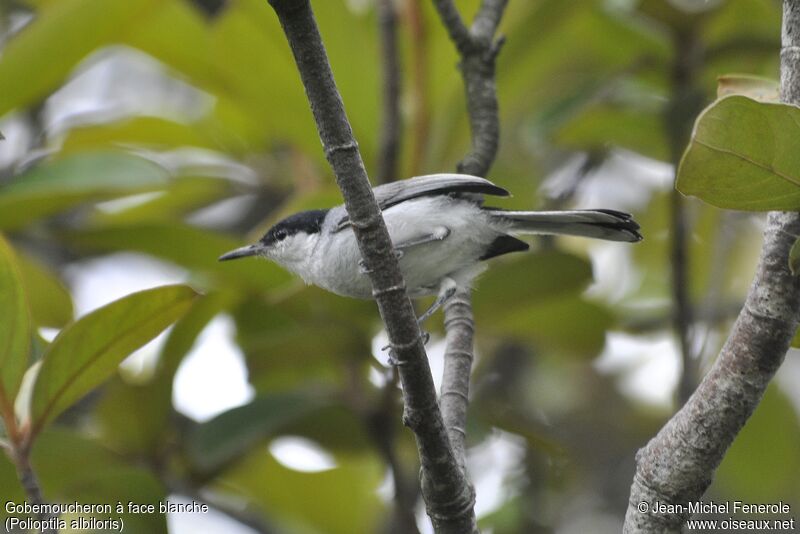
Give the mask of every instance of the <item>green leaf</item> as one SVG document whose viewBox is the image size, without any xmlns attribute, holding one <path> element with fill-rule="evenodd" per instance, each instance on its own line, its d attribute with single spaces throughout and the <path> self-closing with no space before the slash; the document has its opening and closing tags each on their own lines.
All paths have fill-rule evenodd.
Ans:
<svg viewBox="0 0 800 534">
<path fill-rule="evenodd" d="M 215 480 L 212 490 L 243 498 L 265 512 L 279 526 L 276 530 L 282 532 L 323 532 L 327 534 L 347 534 L 378 531 L 384 508 L 375 490 L 385 475 L 385 467 L 374 454 L 336 457 L 337 468 L 312 473 L 295 471 L 280 464 L 270 455 L 258 450 L 245 457 L 234 467 Z"/>
<path fill-rule="evenodd" d="M 106 444 L 119 453 L 143 455 L 157 451 L 163 431 L 172 415 L 171 398 L 152 394 L 150 384 L 140 385 L 127 383 L 118 375 L 111 379 L 105 388 L 103 396 L 98 402 L 95 409 L 98 433 Z"/>
<path fill-rule="evenodd" d="M 207 422 L 198 425 L 189 437 L 189 455 L 194 464 L 203 470 L 213 470 L 236 458 L 240 457 L 254 445 L 279 431 L 289 423 L 324 405 L 325 399 L 320 395 L 313 396 L 303 393 L 293 392 L 284 394 L 267 395 L 260 397 L 245 405 L 230 410 L 221 414 Z"/>
<path fill-rule="evenodd" d="M 795 478 L 786 474 L 800 470 L 800 423 L 797 412 L 791 401 L 774 383 L 767 390 L 761 402 L 726 454 L 716 474 L 712 492 L 746 502 L 776 502 L 781 500 L 790 504 L 794 510 L 800 502 L 800 489 Z"/>
<path fill-rule="evenodd" d="M 57 275 L 34 259 L 23 254 L 18 254 L 17 259 L 29 304 L 33 323 L 37 326 L 60 328 L 64 326 L 73 319 L 74 311 L 72 298 L 69 292 Z"/>
<path fill-rule="evenodd" d="M 551 297 L 583 291 L 592 280 L 592 270 L 589 262 L 572 254 L 554 250 L 544 250 L 498 261 L 493 264 L 486 276 L 478 280 L 474 293 L 475 309 L 483 315 L 492 316 L 511 314 L 516 310 Z"/>
<path fill-rule="evenodd" d="M 783 104 L 761 103 L 745 97 L 733 95 L 717 101 L 705 110 L 697 120 L 690 144 L 682 159 L 678 173 L 677 187 L 683 194 L 696 196 L 708 203 L 722 208 L 759 211 L 772 210 L 800 210 L 800 108 Z"/>
<path fill-rule="evenodd" d="M 62 0 L 41 11 L 32 23 L 11 40 L 4 49 L 0 62 L 0 79 L 7 82 L 0 84 L 0 117 L 12 109 L 32 104 L 41 100 L 58 87 L 78 62 L 95 49 L 119 38 L 120 31 L 138 25 L 138 19 L 147 15 L 162 0 L 129 0 L 122 2 L 109 2 L 105 0 Z"/>
<path fill-rule="evenodd" d="M 84 202 L 110 198 L 159 189 L 168 184 L 169 173 L 157 164 L 143 158 L 122 152 L 97 152 L 73 155 L 61 160 L 44 163 L 35 167 L 0 189 L 0 228 L 18 228 L 38 218 L 53 214 Z"/>
<path fill-rule="evenodd" d="M 64 236 L 67 241 L 83 248 L 106 250 L 134 250 L 158 257 L 203 273 L 210 273 L 225 281 L 225 287 L 247 287 L 265 291 L 273 290 L 291 280 L 290 274 L 273 263 L 254 258 L 250 258 L 233 262 L 219 262 L 218 257 L 225 252 L 241 246 L 241 242 L 226 235 L 176 222 L 160 223 L 134 224 L 70 232 Z"/>
<path fill-rule="evenodd" d="M 769 78 L 745 74 L 726 74 L 718 77 L 717 92 L 717 97 L 720 98 L 731 95 L 739 95 L 763 102 L 779 102 L 779 81 Z"/>
<path fill-rule="evenodd" d="M 565 125 L 557 132 L 556 139 L 559 143 L 581 149 L 593 149 L 602 148 L 610 144 L 629 149 L 658 160 L 667 161 L 669 157 L 661 110 L 637 109 L 633 104 L 626 107 L 602 104 L 590 108 Z"/>
<path fill-rule="evenodd" d="M 167 491 L 152 468 L 124 458 L 110 450 L 97 440 L 89 437 L 87 432 L 61 427 L 53 427 L 41 433 L 34 444 L 32 455 L 33 467 L 39 478 L 43 492 L 48 498 L 58 502 L 107 503 L 112 505 L 113 512 L 110 517 L 117 519 L 121 517 L 124 523 L 124 533 L 167 534 L 166 518 L 164 514 L 134 513 L 116 513 L 117 502 L 151 503 L 155 505 L 167 498 Z M 101 529 L 92 532 L 109 532 Z"/>
<path fill-rule="evenodd" d="M 152 198 L 121 210 L 110 212 L 98 209 L 87 219 L 87 226 L 107 226 L 182 220 L 187 215 L 193 211 L 209 205 L 229 196 L 232 191 L 231 182 L 225 179 L 189 176 L 183 176 L 173 180 L 168 187 Z"/>
<path fill-rule="evenodd" d="M 155 149 L 165 149 L 188 146 L 212 149 L 217 148 L 217 144 L 212 141 L 203 129 L 202 124 L 184 124 L 157 117 L 139 116 L 125 119 L 117 122 L 87 125 L 76 128 L 70 131 L 64 141 L 62 151 L 71 152 L 100 149 L 110 146 L 127 146 L 134 145 L 145 146 Z"/>
<path fill-rule="evenodd" d="M 789 268 L 793 275 L 797 276 L 800 269 L 800 239 L 796 239 L 790 251 L 789 256 Z"/>
<path fill-rule="evenodd" d="M 0 403 L 3 407 L 3 413 L 9 413 L 6 409 L 11 406 L 18 391 L 28 362 L 31 331 L 29 312 L 21 276 L 13 250 L 4 238 L 0 235 L 0 312 L 2 316 L 0 323 Z"/>
<path fill-rule="evenodd" d="M 190 287 L 183 285 L 173 285 L 160 287 L 135 293 L 113 302 L 87 315 L 62 331 L 46 351 L 34 388 L 31 411 L 32 428 L 34 433 L 110 376 L 124 358 L 160 333 L 164 329 L 188 311 L 197 294 Z"/>
</svg>

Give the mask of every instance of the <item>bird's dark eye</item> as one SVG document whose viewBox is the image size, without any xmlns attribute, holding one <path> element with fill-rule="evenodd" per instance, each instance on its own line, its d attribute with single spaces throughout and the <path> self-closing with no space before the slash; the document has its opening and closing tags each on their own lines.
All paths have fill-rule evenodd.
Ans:
<svg viewBox="0 0 800 534">
<path fill-rule="evenodd" d="M 288 235 L 286 230 L 282 229 L 278 229 L 274 234 L 276 241 L 281 241 L 285 239 Z"/>
</svg>

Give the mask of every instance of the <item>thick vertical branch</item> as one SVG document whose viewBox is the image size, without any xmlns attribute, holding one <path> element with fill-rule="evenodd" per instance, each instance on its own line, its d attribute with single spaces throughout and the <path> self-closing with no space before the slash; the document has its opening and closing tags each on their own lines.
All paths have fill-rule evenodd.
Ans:
<svg viewBox="0 0 800 534">
<path fill-rule="evenodd" d="M 699 499 L 711 483 L 714 472 L 732 442 L 760 401 L 770 381 L 781 364 L 800 321 L 800 278 L 793 276 L 788 267 L 788 252 L 800 233 L 800 213 L 771 212 L 768 216 L 760 260 L 744 305 L 714 365 L 685 405 L 637 455 L 637 465 L 624 526 L 624 533 L 679 532 L 688 515 L 688 503 Z M 800 0 L 784 0 L 781 64 L 781 97 L 784 102 L 800 104 Z M 652 512 L 652 504 L 656 502 L 681 506 L 679 513 Z"/>
<path fill-rule="evenodd" d="M 401 77 L 399 52 L 397 41 L 397 15 L 393 0 L 379 0 L 377 7 L 381 45 L 381 61 L 383 93 L 383 106 L 376 177 L 376 183 L 388 183 L 397 179 L 397 165 L 400 149 L 400 143 L 402 130 L 401 126 L 400 103 L 400 83 Z"/>
<path fill-rule="evenodd" d="M 279 19 L 295 59 L 317 126 L 324 149 L 344 198 L 346 209 L 352 224 L 362 257 L 373 287 L 373 293 L 386 327 L 403 386 L 404 402 L 404 423 L 414 431 L 422 467 L 421 487 L 435 530 L 440 533 L 461 533 L 474 531 L 474 492 L 455 457 L 443 423 L 423 342 L 388 233 L 375 199 L 339 93 L 336 87 L 321 37 L 308 0 L 269 0 Z"/>
</svg>

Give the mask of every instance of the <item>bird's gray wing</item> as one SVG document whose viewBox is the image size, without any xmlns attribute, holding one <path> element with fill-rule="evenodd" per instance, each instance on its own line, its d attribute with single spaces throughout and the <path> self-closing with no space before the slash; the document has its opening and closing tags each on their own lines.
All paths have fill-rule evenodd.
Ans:
<svg viewBox="0 0 800 534">
<path fill-rule="evenodd" d="M 509 192 L 486 179 L 470 175 L 445 173 L 421 176 L 377 186 L 373 190 L 377 202 L 381 211 L 405 201 L 425 196 L 453 194 L 485 194 L 497 196 L 510 196 Z M 337 229 L 341 229 L 349 225 L 349 220 L 346 216 L 338 221 Z"/>
</svg>

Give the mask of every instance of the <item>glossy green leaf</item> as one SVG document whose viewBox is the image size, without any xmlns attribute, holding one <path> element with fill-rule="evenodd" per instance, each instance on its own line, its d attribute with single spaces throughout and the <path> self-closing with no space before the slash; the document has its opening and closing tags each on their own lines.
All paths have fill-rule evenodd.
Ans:
<svg viewBox="0 0 800 534">
<path fill-rule="evenodd" d="M 72 298 L 69 292 L 57 275 L 36 260 L 23 254 L 17 254 L 18 261 L 30 308 L 32 320 L 35 325 L 41 327 L 61 328 L 73 319 L 74 311 Z"/>
<path fill-rule="evenodd" d="M 0 188 L 0 228 L 16 228 L 39 218 L 59 212 L 83 202 L 110 198 L 158 189 L 167 185 L 169 173 L 158 165 L 141 157 L 121 152 L 97 152 L 73 155 L 63 159 L 44 163 L 17 177 L 10 183 Z"/>
<path fill-rule="evenodd" d="M 212 292 L 197 301 L 171 328 L 162 347 L 154 375 L 145 383 L 130 384 L 119 378 L 113 380 L 105 389 L 106 393 L 97 405 L 96 414 L 99 428 L 105 442 L 115 450 L 126 454 L 157 454 L 165 439 L 170 439 L 171 424 L 174 420 L 174 412 L 172 404 L 172 393 L 175 374 L 183 359 L 195 344 L 197 337 L 215 316 L 236 301 L 238 294 L 233 292 Z"/>
<path fill-rule="evenodd" d="M 293 392 L 293 393 L 269 395 L 262 396 L 245 405 L 229 410 L 206 422 L 198 425 L 189 437 L 189 453 L 194 465 L 203 470 L 214 470 L 234 459 L 240 457 L 257 443 L 274 434 L 291 422 L 324 405 L 325 400 L 324 396 Z"/>
<path fill-rule="evenodd" d="M 29 312 L 23 282 L 14 252 L 6 240 L 0 235 L 0 312 L 3 318 L 0 322 L 0 403 L 7 407 L 11 406 L 18 391 L 29 360 L 29 350 L 31 331 Z"/>
<path fill-rule="evenodd" d="M 111 375 L 123 359 L 150 340 L 189 310 L 197 295 L 190 287 L 182 285 L 160 287 L 135 293 L 102 307 L 83 317 L 60 333 L 47 350 L 34 387 L 31 410 L 31 421 L 35 433 L 59 414 Z"/>
<path fill-rule="evenodd" d="M 118 39 L 120 30 L 130 26 L 135 26 L 141 18 L 148 16 L 153 8 L 163 0 L 127 0 L 123 2 L 109 2 L 105 0 L 62 0 L 42 10 L 32 23 L 5 46 L 0 61 L 0 79 L 8 82 L 0 84 L 0 117 L 12 109 L 35 103 L 57 88 L 77 63 L 98 47 Z"/>
<path fill-rule="evenodd" d="M 151 223 L 115 226 L 71 232 L 65 236 L 67 241 L 83 249 L 115 251 L 122 250 L 134 250 L 155 256 L 202 273 L 209 273 L 222 280 L 226 285 L 238 287 L 249 287 L 264 291 L 273 290 L 291 280 L 289 273 L 270 262 L 257 258 L 248 258 L 220 263 L 217 258 L 223 253 L 242 246 L 242 242 L 220 233 L 175 222 Z"/>
<path fill-rule="evenodd" d="M 761 103 L 742 96 L 730 96 L 717 101 L 704 111 L 697 120 L 690 144 L 682 159 L 678 173 L 677 188 L 686 195 L 694 195 L 711 204 L 722 208 L 759 211 L 772 210 L 800 210 L 800 108 L 783 104 Z"/>
</svg>

